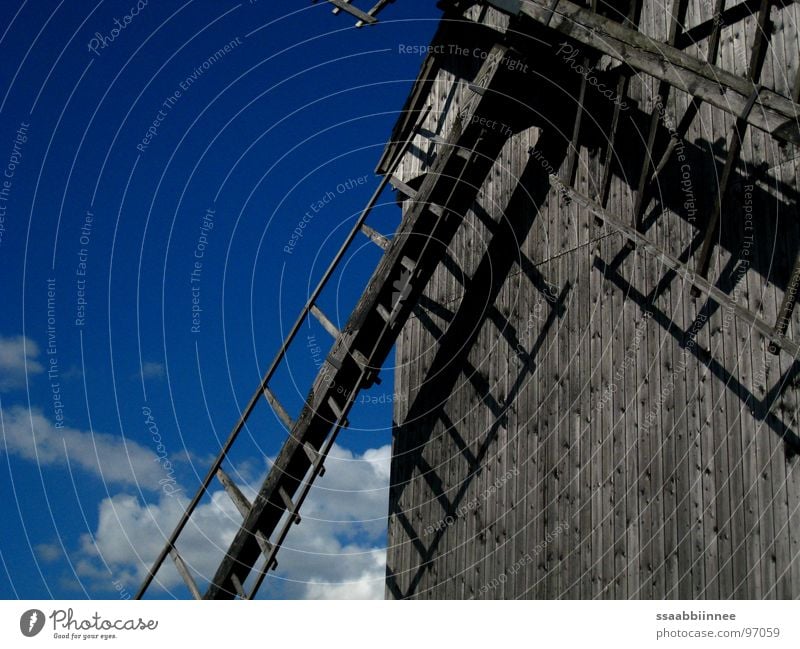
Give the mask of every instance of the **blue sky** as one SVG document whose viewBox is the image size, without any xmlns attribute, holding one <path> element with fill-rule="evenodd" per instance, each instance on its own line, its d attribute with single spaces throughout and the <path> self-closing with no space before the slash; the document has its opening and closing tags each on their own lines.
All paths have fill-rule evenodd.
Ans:
<svg viewBox="0 0 800 649">
<path fill-rule="evenodd" d="M 0 266 L 4 307 L 0 320 L 0 380 L 2 513 L 0 595 L 4 598 L 124 597 L 135 591 L 143 567 L 160 547 L 159 533 L 168 533 L 304 302 L 378 182 L 372 172 L 422 59 L 398 51 L 398 44 L 427 44 L 439 18 L 433 3 L 399 2 L 385 9 L 379 26 L 355 30 L 350 16 L 332 14 L 328 4 L 212 1 L 71 3 L 39 0 L 1 3 L 0 192 Z M 277 577 L 265 582 L 265 597 L 380 596 L 382 584 L 391 406 L 364 403 L 357 407 L 301 525 L 290 535 Z M 246 491 L 257 487 L 287 433 L 264 403 L 253 418 L 234 455 L 234 477 Z M 237 515 L 217 487 L 186 539 L 185 555 L 200 577 L 210 570 L 238 524 Z M 298 413 L 315 371 L 314 342 L 326 352 L 331 340 L 319 327 L 304 328 L 272 386 L 292 414 Z M 320 303 L 336 322 L 344 323 L 379 256 L 378 248 L 360 236 Z M 401 212 L 387 191 L 369 223 L 386 233 L 396 229 Z M 173 571 L 165 571 L 157 596 L 186 596 Z M 369 397 L 392 396 L 391 367 Z M 291 240 L 293 230 L 308 213 L 302 238 Z"/>
</svg>

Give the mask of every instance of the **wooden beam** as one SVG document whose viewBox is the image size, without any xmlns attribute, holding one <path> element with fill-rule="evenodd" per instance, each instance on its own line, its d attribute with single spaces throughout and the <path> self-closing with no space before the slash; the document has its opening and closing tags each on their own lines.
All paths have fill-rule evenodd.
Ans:
<svg viewBox="0 0 800 649">
<path fill-rule="evenodd" d="M 574 184 L 577 162 L 579 151 L 579 142 L 582 118 L 585 110 L 585 100 L 588 75 L 583 75 L 581 80 L 578 101 L 578 105 L 568 154 L 566 172 L 566 182 L 570 185 Z M 583 61 L 584 69 L 588 69 L 590 60 L 588 56 L 584 56 Z M 592 0 L 591 5 L 592 11 L 597 11 L 597 0 Z M 553 9 L 558 0 L 553 0 L 554 4 L 552 5 Z M 631 0 L 633 4 L 640 0 Z"/>
<path fill-rule="evenodd" d="M 727 153 L 714 198 L 714 207 L 706 224 L 704 237 L 697 263 L 697 271 L 702 277 L 707 277 L 711 259 L 711 253 L 718 235 L 720 218 L 722 211 L 725 207 L 731 179 L 740 155 L 745 130 L 747 125 L 746 121 L 740 118 L 735 123 L 728 141 Z M 758 92 L 757 88 L 753 92 L 754 97 Z"/>
<path fill-rule="evenodd" d="M 343 10 L 357 18 L 361 21 L 367 24 L 374 24 L 378 21 L 372 16 L 344 0 L 327 0 L 332 4 L 339 9 Z"/>
<path fill-rule="evenodd" d="M 697 261 L 697 271 L 702 277 L 707 277 L 715 241 L 718 236 L 721 215 L 726 203 L 731 179 L 740 156 L 744 136 L 748 123 L 747 119 L 753 108 L 762 90 L 757 84 L 760 77 L 764 59 L 764 50 L 769 38 L 770 22 L 769 15 L 773 0 L 762 0 L 758 16 L 754 42 L 751 53 L 751 59 L 747 74 L 748 80 L 755 84 L 742 115 L 738 116 L 728 142 L 728 149 L 717 191 L 715 195 L 714 208 L 707 224 L 702 247 Z"/>
<path fill-rule="evenodd" d="M 612 172 L 613 158 L 621 114 L 621 98 L 626 96 L 629 82 L 628 75 L 624 73 L 625 67 L 621 65 L 617 79 L 616 94 L 617 100 L 614 104 L 614 108 L 611 127 L 603 164 L 603 174 L 601 180 L 599 192 L 600 201 L 603 206 L 607 205 L 609 196 Z M 627 23 L 638 29 L 641 0 L 633 0 L 630 5 Z"/>
<path fill-rule="evenodd" d="M 196 583 L 182 558 L 175 547 L 170 548 L 170 555 L 178 571 L 193 597 L 193 598 L 198 600 L 202 599 L 202 595 L 197 587 Z"/>
<path fill-rule="evenodd" d="M 653 183 L 666 166 L 680 141 L 684 138 L 690 126 L 699 112 L 702 100 L 694 96 L 675 131 L 672 135 L 667 146 L 647 183 Z M 714 66 L 718 55 L 722 24 L 720 17 L 724 8 L 725 0 L 717 0 L 714 16 L 714 26 L 710 37 L 706 61 Z"/>
<path fill-rule="evenodd" d="M 276 413 L 288 430 L 291 430 L 294 423 L 286 410 L 276 397 L 269 387 L 265 385 L 263 389 L 263 393 L 275 413 Z"/>
<path fill-rule="evenodd" d="M 412 273 L 416 270 L 417 265 L 415 261 L 407 256 L 403 256 L 400 261 L 401 265 L 408 271 Z"/>
<path fill-rule="evenodd" d="M 293 519 L 295 524 L 299 524 L 301 522 L 301 518 L 297 510 L 298 509 L 285 489 L 281 485 L 278 489 L 279 495 L 284 505 L 286 510 Z"/>
<path fill-rule="evenodd" d="M 756 83 L 760 80 L 761 70 L 762 70 L 767 48 L 770 40 L 771 25 L 770 14 L 774 0 L 762 0 L 759 10 L 754 38 L 754 42 L 751 51 L 751 57 L 746 74 L 747 78 Z"/>
<path fill-rule="evenodd" d="M 743 113 L 751 92 L 752 83 L 741 77 L 689 55 L 672 46 L 658 42 L 634 30 L 614 22 L 568 0 L 560 0 L 554 11 L 555 15 L 550 25 L 553 30 L 625 63 L 632 67 L 699 98 L 711 105 L 737 116 Z M 800 144 L 800 130 L 797 123 L 800 105 L 768 89 L 760 95 L 756 109 L 749 112 L 748 123 L 780 139 Z M 543 0 L 528 0 L 521 7 L 522 14 L 539 23 L 546 22 L 548 9 Z"/>
<path fill-rule="evenodd" d="M 550 181 L 552 186 L 567 193 L 574 200 L 585 207 L 608 225 L 616 229 L 639 249 L 654 255 L 666 266 L 691 285 L 726 309 L 730 309 L 735 315 L 784 350 L 793 357 L 799 357 L 800 345 L 780 334 L 767 322 L 739 304 L 723 291 L 695 273 L 682 262 L 651 242 L 642 234 L 620 220 L 613 217 L 597 203 L 573 189 L 566 186 L 555 176 L 551 174 Z"/>
<path fill-rule="evenodd" d="M 372 8 L 367 11 L 367 14 L 375 18 L 376 18 L 379 12 L 389 4 L 393 3 L 395 0 L 378 0 Z M 355 26 L 358 28 L 362 27 L 365 23 L 362 21 L 358 21 Z"/>
<path fill-rule="evenodd" d="M 332 412 L 334 416 L 337 420 L 341 419 L 342 415 L 343 415 L 343 411 L 337 402 L 334 396 L 332 394 L 328 399 L 328 405 Z"/>
<path fill-rule="evenodd" d="M 458 115 L 458 119 L 462 121 L 465 129 L 471 119 L 477 113 L 476 109 L 499 69 L 502 63 L 507 60 L 508 45 L 496 43 L 487 54 L 486 58 L 483 63 L 474 80 L 468 85 L 473 91 L 473 95 L 465 99 L 462 108 Z"/>
<path fill-rule="evenodd" d="M 415 199 L 417 192 L 403 181 L 396 176 L 392 175 L 389 180 L 389 182 L 395 190 L 399 192 L 404 195 L 408 199 Z"/>
<path fill-rule="evenodd" d="M 389 239 L 366 224 L 362 224 L 361 231 L 372 241 L 382 249 L 385 250 L 389 247 L 390 243 Z"/>
<path fill-rule="evenodd" d="M 366 356 L 356 349 L 351 349 L 350 354 L 364 374 L 364 383 L 363 387 L 369 387 L 374 384 L 381 384 L 382 382 L 379 373 L 381 368 L 372 366 Z"/>
<path fill-rule="evenodd" d="M 635 201 L 632 222 L 633 227 L 641 232 L 643 214 L 647 204 L 650 169 L 654 161 L 654 148 L 660 122 L 662 118 L 661 111 L 665 111 L 671 87 L 668 83 L 661 81 L 659 87 L 656 105 L 651 112 L 649 128 L 644 157 L 635 196 Z M 670 29 L 667 42 L 670 46 L 674 44 L 681 30 L 681 26 L 685 18 L 688 0 L 674 0 L 672 5 Z M 718 0 L 719 2 L 724 4 L 724 0 Z"/>
<path fill-rule="evenodd" d="M 392 318 L 392 315 L 383 305 L 379 304 L 375 307 L 377 311 L 383 320 L 387 322 L 390 322 Z"/>
<path fill-rule="evenodd" d="M 237 575 L 233 575 L 231 580 L 235 590 L 238 596 L 242 599 L 247 599 L 247 595 L 244 589 L 244 587 Z"/>
<path fill-rule="evenodd" d="M 310 312 L 320 323 L 327 332 L 330 335 L 336 340 L 340 334 L 339 330 L 327 316 L 315 304 L 310 307 Z"/>
<path fill-rule="evenodd" d="M 320 477 L 325 474 L 325 468 L 323 464 L 324 458 L 309 442 L 304 442 L 303 448 L 312 466 L 318 467 Z"/>
<path fill-rule="evenodd" d="M 217 471 L 217 477 L 224 487 L 226 492 L 243 518 L 246 518 L 250 510 L 251 504 L 227 473 L 220 467 Z"/>
<path fill-rule="evenodd" d="M 598 193 L 600 202 L 603 206 L 607 205 L 610 191 L 611 177 L 611 172 L 616 140 L 621 113 L 620 101 L 615 103 L 608 143 L 606 148 L 603 167 L 603 175 L 601 179 L 600 188 Z M 626 75 L 621 74 L 617 80 L 616 93 L 616 98 L 621 98 L 627 94 L 628 79 Z"/>
<path fill-rule="evenodd" d="M 587 80 L 585 75 L 581 81 L 578 99 L 578 105 L 567 159 L 566 174 L 565 182 L 570 185 L 574 185 L 579 149 L 579 140 L 586 92 Z M 584 69 L 588 68 L 589 62 L 589 58 L 584 56 Z"/>
</svg>

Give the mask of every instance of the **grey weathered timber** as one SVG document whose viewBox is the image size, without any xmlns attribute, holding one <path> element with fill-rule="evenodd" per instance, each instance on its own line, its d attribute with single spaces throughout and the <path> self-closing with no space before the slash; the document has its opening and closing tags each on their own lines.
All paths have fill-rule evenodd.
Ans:
<svg viewBox="0 0 800 649">
<path fill-rule="evenodd" d="M 708 274 L 714 242 L 719 230 L 721 214 L 727 205 L 729 188 L 734 169 L 739 160 L 744 136 L 747 126 L 747 118 L 758 100 L 761 90 L 758 84 L 768 45 L 771 26 L 769 14 L 774 0 L 761 0 L 749 65 L 747 71 L 747 79 L 753 83 L 753 89 L 741 115 L 738 116 L 729 139 L 726 157 L 715 198 L 714 209 L 706 225 L 705 235 L 697 263 L 697 272 L 705 278 Z"/>
<path fill-rule="evenodd" d="M 246 498 L 239 488 L 226 472 L 221 467 L 217 471 L 217 476 L 237 509 L 242 516 L 246 516 L 252 504 Z"/>
<path fill-rule="evenodd" d="M 553 12 L 554 16 L 548 25 L 555 31 L 610 56 L 692 95 L 732 115 L 741 115 L 752 92 L 752 85 L 747 80 L 709 63 L 702 62 L 674 47 L 656 41 L 567 0 L 561 0 Z M 747 118 L 748 123 L 781 139 L 800 145 L 800 130 L 796 119 L 800 109 L 794 101 L 767 89 L 758 99 L 755 109 L 750 112 Z M 547 23 L 550 11 L 543 0 L 526 0 L 521 7 L 522 14 L 540 23 Z"/>
<path fill-rule="evenodd" d="M 399 192 L 403 195 L 403 199 L 415 198 L 417 192 L 404 182 L 397 177 L 393 176 L 390 180 L 390 184 Z"/>
<path fill-rule="evenodd" d="M 361 228 L 362 232 L 371 240 L 377 245 L 384 250 L 388 249 L 389 243 L 389 239 L 384 236 L 368 225 L 364 224 Z"/>
<path fill-rule="evenodd" d="M 654 146 L 662 117 L 658 109 L 662 110 L 668 99 L 671 87 L 667 82 L 660 82 L 656 106 L 651 110 L 650 121 L 645 149 L 645 154 L 636 191 L 633 213 L 633 227 L 640 231 L 643 213 L 646 207 L 651 167 L 655 165 Z M 681 25 L 685 19 L 688 0 L 674 0 L 672 6 L 669 33 L 667 44 L 673 46 L 682 29 Z M 724 5 L 724 0 L 718 0 L 719 6 Z M 719 27 L 716 26 L 717 33 L 716 38 L 718 38 Z M 601 205 L 605 206 L 605 202 L 601 200 Z"/>
<path fill-rule="evenodd" d="M 792 98 L 795 103 L 800 103 L 800 69 L 799 67 L 797 72 L 792 93 Z"/>
<path fill-rule="evenodd" d="M 611 181 L 613 157 L 622 112 L 621 107 L 622 102 L 615 102 L 610 132 L 606 144 L 606 149 L 604 161 L 603 174 L 598 195 L 601 205 L 607 205 Z M 627 94 L 629 79 L 624 66 L 620 66 L 616 87 L 616 96 L 621 98 Z M 641 0 L 631 0 L 630 7 L 627 18 L 627 24 L 635 29 L 638 25 L 638 21 L 641 5 Z M 592 11 L 597 12 L 596 2 L 592 6 Z M 584 98 L 580 99 L 582 112 Z M 582 90 L 586 88 L 582 81 Z M 588 62 L 588 56 L 583 60 Z M 588 75 L 583 80 L 587 80 Z M 572 181 L 567 183 L 571 185 Z"/>
<path fill-rule="evenodd" d="M 310 312 L 318 321 L 328 333 L 331 336 L 335 339 L 338 338 L 340 332 L 336 326 L 316 305 L 312 305 Z M 365 228 L 362 225 L 362 230 Z"/>
<path fill-rule="evenodd" d="M 293 425 L 293 421 L 288 413 L 269 387 L 265 385 L 263 392 L 265 397 L 276 414 L 287 429 L 291 429 Z"/>
<path fill-rule="evenodd" d="M 173 547 L 170 551 L 170 555 L 179 573 L 193 597 L 196 599 L 202 599 L 202 596 L 198 588 L 194 579 L 180 554 L 178 553 L 177 549 Z"/>
<path fill-rule="evenodd" d="M 661 262 L 686 281 L 691 286 L 720 304 L 730 309 L 745 323 L 757 330 L 766 338 L 783 349 L 794 358 L 800 358 L 800 345 L 777 332 L 769 323 L 736 302 L 728 295 L 692 270 L 682 262 L 653 244 L 634 229 L 614 217 L 590 199 L 563 185 L 558 178 L 551 176 L 551 181 L 554 186 L 566 192 L 574 199 L 579 202 L 593 214 L 617 230 L 625 237 L 644 250 L 658 257 Z"/>
<path fill-rule="evenodd" d="M 656 180 L 659 175 L 664 169 L 671 158 L 675 150 L 683 139 L 700 109 L 702 101 L 694 95 L 692 100 L 680 122 L 671 135 L 668 143 L 658 162 L 654 167 L 652 174 L 645 182 L 645 192 L 637 192 L 637 210 L 634 218 L 639 222 L 641 218 L 641 212 L 645 207 L 647 187 Z M 708 50 L 705 60 L 712 65 L 716 63 L 719 49 L 722 26 L 721 16 L 726 0 L 716 0 L 715 10 L 712 19 L 714 23 L 709 39 Z M 663 83 L 669 88 L 669 84 Z"/>
<path fill-rule="evenodd" d="M 693 265 L 726 156 L 733 117 L 740 116 L 749 92 L 733 112 L 696 95 L 691 83 L 629 72 L 630 59 L 582 42 L 572 62 L 559 56 L 566 2 L 546 2 L 551 27 L 524 14 L 526 3 L 449 3 L 448 22 L 463 20 L 503 33 L 534 68 L 510 77 L 502 91 L 517 98 L 521 109 L 507 115 L 515 129 L 448 247 L 448 255 L 425 289 L 424 309 L 410 318 L 398 340 L 386 590 L 390 598 L 795 598 L 800 595 L 795 536 L 800 534 L 800 491 L 794 469 L 799 449 L 797 308 L 779 342 L 775 330 L 783 302 L 792 300 L 790 266 L 798 247 L 796 147 L 773 132 L 749 127 L 732 170 L 723 229 L 716 246 L 719 271 L 713 283 L 698 276 Z M 642 41 L 670 54 L 669 41 L 702 71 L 720 70 L 746 83 L 760 2 L 689 2 L 679 22 L 663 3 L 644 1 L 640 26 Z M 441 50 L 412 88 L 413 106 L 431 105 L 437 116 L 422 127 L 435 135 L 470 98 L 461 91 L 469 66 Z M 796 63 L 798 5 L 776 2 L 772 8 L 771 50 L 760 81 L 762 89 L 790 100 Z M 624 71 L 626 111 L 619 111 L 610 167 L 604 164 L 605 145 L 614 132 L 614 106 L 587 84 L 582 96 L 579 65 L 587 57 L 609 90 Z M 395 174 L 406 184 L 425 175 L 438 143 L 420 137 Z M 541 293 L 545 284 L 567 289 L 557 312 Z M 602 22 L 618 20 L 624 3 L 600 4 Z M 605 209 L 585 197 L 597 196 L 605 175 L 609 187 Z M 444 513 L 465 511 L 433 534 Z M 492 487 L 510 466 L 518 470 L 505 484 Z M 715 84 L 703 86 L 725 98 L 732 90 Z M 448 313 L 431 334 L 431 313 Z M 443 31 L 432 44 L 454 42 Z M 780 346 L 779 357 L 768 355 L 772 341 Z M 689 298 L 695 285 L 707 299 Z M 465 30 L 458 44 L 474 45 Z M 750 116 L 763 109 L 755 97 Z"/>
</svg>

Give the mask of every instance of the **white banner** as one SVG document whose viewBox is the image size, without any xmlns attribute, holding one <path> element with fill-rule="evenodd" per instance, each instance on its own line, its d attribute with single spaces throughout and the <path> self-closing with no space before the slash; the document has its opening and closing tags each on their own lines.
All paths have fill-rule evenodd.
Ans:
<svg viewBox="0 0 800 649">
<path fill-rule="evenodd" d="M 279 643 L 304 649 L 332 644 L 350 649 L 407 648 L 410 644 L 428 646 L 495 647 L 505 645 L 529 647 L 557 646 L 638 647 L 701 646 L 726 647 L 799 647 L 800 602 L 554 602 L 550 601 L 392 602 L 288 601 L 235 602 L 115 601 L 0 601 L 0 646 L 5 647 L 170 647 L 187 648 L 187 641 L 205 647 L 212 641 L 230 646 L 275 646 Z"/>
</svg>

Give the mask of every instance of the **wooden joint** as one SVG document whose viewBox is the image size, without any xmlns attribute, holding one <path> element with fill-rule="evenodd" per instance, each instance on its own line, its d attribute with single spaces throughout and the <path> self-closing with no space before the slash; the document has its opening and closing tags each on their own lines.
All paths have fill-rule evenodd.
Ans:
<svg viewBox="0 0 800 649">
<path fill-rule="evenodd" d="M 339 10 L 343 10 L 355 17 L 360 23 L 369 24 L 374 24 L 378 21 L 375 17 L 353 5 L 347 0 L 327 0 L 334 6 L 333 13 L 339 13 Z"/>
<path fill-rule="evenodd" d="M 329 407 L 333 413 L 335 418 L 337 421 L 342 420 L 344 411 L 340 407 L 332 395 L 328 398 L 327 403 Z M 343 421 L 342 425 L 346 427 L 346 425 Z"/>
<path fill-rule="evenodd" d="M 407 270 L 412 273 L 416 270 L 417 266 L 415 261 L 406 256 L 402 256 L 400 262 L 403 267 Z"/>
<path fill-rule="evenodd" d="M 389 180 L 389 182 L 395 190 L 399 192 L 404 195 L 408 199 L 413 199 L 417 196 L 417 192 L 407 184 L 396 176 L 392 175 Z"/>
<path fill-rule="evenodd" d="M 474 83 L 468 83 L 468 89 L 474 93 L 480 96 L 484 96 L 487 90 L 485 87 L 478 85 Z"/>
<path fill-rule="evenodd" d="M 392 315 L 383 305 L 379 304 L 376 306 L 376 310 L 381 317 L 385 322 L 390 323 L 392 319 Z"/>
<path fill-rule="evenodd" d="M 335 339 L 339 338 L 340 333 L 339 329 L 333 323 L 317 306 L 316 304 L 312 304 L 310 308 L 310 312 L 330 335 Z"/>
<path fill-rule="evenodd" d="M 268 558 L 272 552 L 273 549 L 271 544 L 266 537 L 261 531 L 255 531 L 255 537 L 257 542 L 263 554 Z"/>
<path fill-rule="evenodd" d="M 389 239 L 366 224 L 362 224 L 360 229 L 371 241 L 380 247 L 384 251 L 389 248 L 390 243 Z"/>
<path fill-rule="evenodd" d="M 272 392 L 269 387 L 265 385 L 263 389 L 263 393 L 273 410 L 278 416 L 283 423 L 287 430 L 291 430 L 294 424 L 294 423 L 288 413 Z"/>
<path fill-rule="evenodd" d="M 303 442 L 303 448 L 312 465 L 318 472 L 318 476 L 324 476 L 325 472 L 322 455 L 308 442 Z"/>
<path fill-rule="evenodd" d="M 202 596 L 188 568 L 183 559 L 174 546 L 171 546 L 169 553 L 178 571 L 194 599 L 201 600 Z"/>
<path fill-rule="evenodd" d="M 440 218 L 444 217 L 448 213 L 445 208 L 436 204 L 430 203 L 425 207 L 437 217 Z"/>
<path fill-rule="evenodd" d="M 446 140 L 441 136 L 426 128 L 420 126 L 417 130 L 417 133 L 424 138 L 435 144 L 441 145 L 446 143 Z"/>
<path fill-rule="evenodd" d="M 237 595 L 242 599 L 247 599 L 247 595 L 245 591 L 242 583 L 238 576 L 235 573 L 231 575 L 231 582 Z"/>
<path fill-rule="evenodd" d="M 545 10 L 544 18 L 543 23 L 545 27 L 549 27 L 553 17 L 555 13 L 556 8 L 560 0 L 550 0 L 549 4 Z"/>
<path fill-rule="evenodd" d="M 247 517 L 251 508 L 251 504 L 227 473 L 221 467 L 217 469 L 216 476 L 223 486 L 227 494 L 243 518 Z"/>
<path fill-rule="evenodd" d="M 301 518 L 299 514 L 296 509 L 295 505 L 283 486 L 279 486 L 278 489 L 279 495 L 291 517 L 292 517 L 295 524 L 299 524 L 301 522 Z"/>
<path fill-rule="evenodd" d="M 370 365 L 368 359 L 359 351 L 354 349 L 349 353 L 364 374 L 364 386 L 368 387 L 373 384 L 380 384 L 381 382 L 379 375 L 380 368 L 375 368 Z"/>
</svg>

